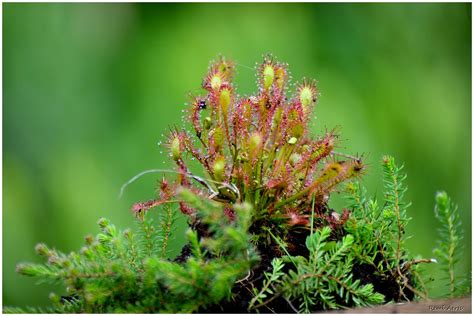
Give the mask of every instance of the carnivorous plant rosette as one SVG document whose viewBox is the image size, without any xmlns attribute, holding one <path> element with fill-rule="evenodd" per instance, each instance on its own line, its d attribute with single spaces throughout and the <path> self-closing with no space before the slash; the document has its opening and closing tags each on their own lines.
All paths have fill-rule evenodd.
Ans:
<svg viewBox="0 0 474 316">
<path fill-rule="evenodd" d="M 258 69 L 258 90 L 254 96 L 239 96 L 233 83 L 235 68 L 234 63 L 222 57 L 212 64 L 202 83 L 205 93 L 193 97 L 187 112 L 194 134 L 176 128 L 169 134 L 166 145 L 177 167 L 177 179 L 172 183 L 162 180 L 158 198 L 134 204 L 132 210 L 139 217 L 152 208 L 165 203 L 178 203 L 182 212 L 194 219 L 195 211 L 183 201 L 179 201 L 178 195 L 180 188 L 187 188 L 202 197 L 220 202 L 224 205 L 224 211 L 231 220 L 234 215 L 233 203 L 248 201 L 253 207 L 253 225 L 249 231 L 259 236 L 266 236 L 265 231 L 269 229 L 284 237 L 289 230 L 310 227 L 310 219 L 313 212 L 316 219 L 321 219 L 314 225 L 341 225 L 348 216 L 347 210 L 341 215 L 328 210 L 327 204 L 330 193 L 342 182 L 360 175 L 364 168 L 361 159 L 333 152 L 337 142 L 337 136 L 333 130 L 319 137 L 312 137 L 308 128 L 319 94 L 314 80 L 304 80 L 295 86 L 293 96 L 288 97 L 289 77 L 287 65 L 276 61 L 272 56 L 266 56 Z M 205 176 L 198 177 L 188 167 L 186 162 L 191 156 L 202 166 Z"/>
</svg>

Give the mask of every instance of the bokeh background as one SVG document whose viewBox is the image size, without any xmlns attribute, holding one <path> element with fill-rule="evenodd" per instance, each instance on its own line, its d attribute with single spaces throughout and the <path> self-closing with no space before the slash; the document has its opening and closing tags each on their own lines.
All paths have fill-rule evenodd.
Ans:
<svg viewBox="0 0 474 316">
<path fill-rule="evenodd" d="M 86 234 L 97 232 L 96 220 L 104 215 L 121 228 L 135 225 L 128 209 L 133 202 L 153 197 L 157 176 L 149 175 L 129 187 L 122 199 L 117 198 L 121 184 L 143 169 L 167 166 L 157 144 L 171 125 L 180 124 L 187 92 L 197 92 L 209 62 L 220 53 L 237 61 L 237 82 L 241 93 L 251 93 L 255 87 L 254 64 L 262 60 L 263 53 L 273 53 L 278 59 L 289 63 L 293 78 L 311 77 L 318 79 L 321 95 L 313 127 L 315 134 L 338 125 L 342 135 L 341 152 L 365 154 L 369 168 L 364 181 L 370 193 L 380 195 L 382 181 L 379 161 L 383 154 L 391 154 L 404 163 L 408 178 L 411 222 L 407 232 L 414 237 L 408 242 L 411 253 L 431 258 L 438 227 L 433 215 L 434 193 L 440 189 L 445 189 L 459 206 L 466 233 L 464 260 L 461 265 L 460 273 L 470 272 L 471 258 L 471 4 L 105 4 L 40 4 L 6 3 L 3 9 L 3 305 L 47 305 L 49 291 L 62 289 L 49 285 L 35 285 L 35 281 L 15 274 L 15 264 L 22 261 L 39 261 L 33 250 L 36 243 L 42 241 L 64 251 L 78 250 Z M 440 295 L 444 291 L 437 267 L 433 265 L 427 269 L 435 279 L 433 295 Z M 176 252 L 184 241 L 178 228 L 174 245 Z"/>
</svg>

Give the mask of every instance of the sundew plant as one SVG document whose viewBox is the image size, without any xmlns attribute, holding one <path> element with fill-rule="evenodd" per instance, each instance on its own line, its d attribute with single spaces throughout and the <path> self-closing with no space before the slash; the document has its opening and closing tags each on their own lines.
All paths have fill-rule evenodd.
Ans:
<svg viewBox="0 0 474 316">
<path fill-rule="evenodd" d="M 257 233 L 258 240 L 257 245 L 273 245 L 266 231 L 271 230 L 274 235 L 285 238 L 291 230 L 309 226 L 312 211 L 320 218 L 334 223 L 343 222 L 346 215 L 339 219 L 327 212 L 327 200 L 337 185 L 349 179 L 358 177 L 364 169 L 361 159 L 338 155 L 334 150 L 338 136 L 332 131 L 316 139 L 309 135 L 308 126 L 318 95 L 315 82 L 308 79 L 297 85 L 293 98 L 287 97 L 288 77 L 287 65 L 275 61 L 270 57 L 266 57 L 258 69 L 258 92 L 253 96 L 239 97 L 233 86 L 234 64 L 222 58 L 212 64 L 202 86 L 207 93 L 194 98 L 189 109 L 189 120 L 192 124 L 192 133 L 176 129 L 170 134 L 166 145 L 177 167 L 177 179 L 173 185 L 162 182 L 159 198 L 135 204 L 132 209 L 139 217 L 152 208 L 168 203 L 175 203 L 178 191 L 187 188 L 199 196 L 222 203 L 226 215 L 231 219 L 235 216 L 234 204 L 248 202 L 253 208 L 251 233 Z M 196 177 L 186 164 L 186 158 L 193 158 L 198 161 L 205 173 L 205 177 Z M 178 201 L 181 212 L 193 218 L 196 211 L 182 201 Z M 291 249 L 295 245 L 285 240 Z"/>
<path fill-rule="evenodd" d="M 134 204 L 131 209 L 138 222 L 138 229 L 121 231 L 104 218 L 99 221 L 101 232 L 96 237 L 88 236 L 81 252 L 65 254 L 40 243 L 35 250 L 48 261 L 44 264 L 19 264 L 18 273 L 48 281 L 64 283 L 65 295 L 50 294 L 53 304 L 49 312 L 81 312 L 96 313 L 127 312 L 140 313 L 163 312 L 309 312 L 415 300 L 427 298 L 428 294 L 418 268 L 420 263 L 429 263 L 435 260 L 412 257 L 405 247 L 408 203 L 404 201 L 406 175 L 392 156 L 382 158 L 384 201 L 367 198 L 365 190 L 358 181 L 366 169 L 362 158 L 337 152 L 338 136 L 334 129 L 318 136 L 311 135 L 308 126 L 318 100 L 316 81 L 304 79 L 290 88 L 288 66 L 266 55 L 257 69 L 257 91 L 251 96 L 239 96 L 234 85 L 234 62 L 221 57 L 212 63 L 202 82 L 202 94 L 193 96 L 186 113 L 189 129 L 172 128 L 165 142 L 169 157 L 176 165 L 174 170 L 146 170 L 128 181 L 122 190 L 146 173 L 158 173 L 162 177 L 155 197 Z M 169 239 L 175 233 L 174 220 L 177 212 L 185 214 L 188 220 L 187 243 L 176 258 L 168 258 Z M 336 191 L 345 191 L 348 198 L 347 209 L 332 210 L 328 205 L 331 194 Z M 459 241 L 451 236 L 449 228 L 445 235 L 452 238 L 450 252 L 442 259 L 447 262 L 451 288 L 455 285 L 452 258 Z M 453 211 L 438 205 L 437 217 L 449 219 Z M 449 245 L 441 243 L 438 252 L 442 256 Z M 457 222 L 450 227 L 460 228 Z"/>
</svg>

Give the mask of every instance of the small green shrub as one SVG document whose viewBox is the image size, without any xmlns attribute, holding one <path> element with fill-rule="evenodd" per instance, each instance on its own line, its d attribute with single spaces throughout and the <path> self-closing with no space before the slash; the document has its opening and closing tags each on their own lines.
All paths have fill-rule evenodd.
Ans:
<svg viewBox="0 0 474 316">
<path fill-rule="evenodd" d="M 448 296 L 453 297 L 465 294 L 470 292 L 471 275 L 463 276 L 460 280 L 455 271 L 455 266 L 462 259 L 461 255 L 463 248 L 464 233 L 462 227 L 462 225 L 458 211 L 457 206 L 452 203 L 446 192 L 436 192 L 435 202 L 436 200 L 435 211 L 435 215 L 441 225 L 439 230 L 440 236 L 437 247 L 433 251 L 435 256 L 440 264 L 442 269 L 446 274 L 447 286 L 449 290 Z"/>
</svg>

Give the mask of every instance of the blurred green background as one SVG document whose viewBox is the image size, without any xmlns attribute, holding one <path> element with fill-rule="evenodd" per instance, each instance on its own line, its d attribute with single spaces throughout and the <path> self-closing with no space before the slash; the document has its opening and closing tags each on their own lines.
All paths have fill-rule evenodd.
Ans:
<svg viewBox="0 0 474 316">
<path fill-rule="evenodd" d="M 408 243 L 411 253 L 431 258 L 438 227 L 433 215 L 434 193 L 440 189 L 446 190 L 459 205 L 466 232 L 465 260 L 460 272 L 467 272 L 471 265 L 471 4 L 47 4 L 6 3 L 3 9 L 3 305 L 47 305 L 49 291 L 59 289 L 15 274 L 15 264 L 21 261 L 39 261 L 33 250 L 36 243 L 42 241 L 66 252 L 81 247 L 84 235 L 97 232 L 96 221 L 103 215 L 122 228 L 134 225 L 128 209 L 133 202 L 153 197 L 157 176 L 149 175 L 129 187 L 122 199 L 117 198 L 121 184 L 143 169 L 162 167 L 164 159 L 157 144 L 170 125 L 180 124 L 187 92 L 197 92 L 209 62 L 220 53 L 237 61 L 237 82 L 241 93 L 251 93 L 255 87 L 254 65 L 267 51 L 289 64 L 294 79 L 310 77 L 318 79 L 321 95 L 313 127 L 315 133 L 340 125 L 342 135 L 341 152 L 365 154 L 369 169 L 364 181 L 371 193 L 380 195 L 381 181 L 380 159 L 383 154 L 393 154 L 399 162 L 404 162 L 408 178 L 411 222 L 407 231 L 414 236 Z M 439 295 L 444 289 L 435 281 L 433 295 Z M 176 252 L 182 242 L 182 233 L 177 231 Z M 436 266 L 427 269 L 438 279 Z"/>
</svg>

